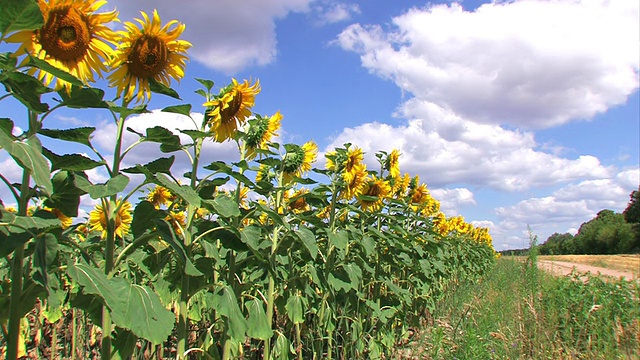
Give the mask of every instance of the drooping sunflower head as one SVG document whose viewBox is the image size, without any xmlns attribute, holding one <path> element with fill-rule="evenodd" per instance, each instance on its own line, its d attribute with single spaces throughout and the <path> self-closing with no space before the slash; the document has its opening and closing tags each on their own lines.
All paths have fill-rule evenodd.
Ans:
<svg viewBox="0 0 640 360">
<path fill-rule="evenodd" d="M 388 197 L 391 190 L 389 183 L 383 179 L 373 176 L 367 180 L 362 193 L 358 197 L 358 203 L 363 211 L 374 212 L 380 210 L 384 204 L 384 200 Z"/>
<path fill-rule="evenodd" d="M 294 144 L 289 144 L 285 145 L 286 153 L 283 159 L 283 165 L 284 179 L 285 183 L 292 181 L 294 176 L 296 177 L 300 177 L 307 172 L 311 170 L 311 165 L 316 161 L 318 149 L 314 141 L 310 141 L 301 146 Z"/>
<path fill-rule="evenodd" d="M 249 126 L 245 135 L 246 149 L 245 158 L 248 160 L 255 158 L 256 154 L 256 149 L 265 150 L 267 149 L 267 145 L 274 137 L 278 135 L 276 131 L 280 130 L 282 117 L 281 113 L 279 111 L 270 117 L 263 117 L 258 115 L 255 119 L 249 121 Z"/>
<path fill-rule="evenodd" d="M 171 225 L 173 229 L 176 234 L 181 235 L 186 224 L 187 219 L 185 211 L 170 211 L 168 215 L 165 218 Z"/>
<path fill-rule="evenodd" d="M 164 205 L 167 205 L 176 200 L 176 195 L 172 194 L 170 190 L 162 186 L 156 185 L 152 191 L 150 191 L 146 198 L 150 202 L 157 208 L 159 208 Z"/>
<path fill-rule="evenodd" d="M 243 83 L 239 84 L 236 79 L 232 79 L 232 84 L 221 90 L 220 95 L 212 101 L 206 102 L 204 106 L 210 108 L 208 113 L 209 119 L 210 132 L 214 133 L 214 141 L 221 142 L 234 138 L 239 126 L 243 125 L 251 114 L 251 109 L 255 104 L 255 97 L 260 91 L 260 85 L 258 80 L 252 86 L 246 78 Z"/>
<path fill-rule="evenodd" d="M 102 72 L 108 71 L 104 63 L 110 60 L 113 54 L 113 50 L 108 43 L 116 44 L 116 34 L 106 25 L 113 21 L 117 21 L 117 11 L 95 13 L 99 8 L 106 4 L 106 1 L 81 0 L 42 0 L 37 2 L 44 18 L 44 24 L 40 29 L 19 31 L 8 38 L 7 42 L 17 43 L 21 44 L 16 54 L 28 54 L 43 60 L 55 67 L 71 74 L 85 83 L 95 81 L 94 74 L 102 78 Z M 30 73 L 35 74 L 47 87 L 56 79 L 54 87 L 55 91 L 65 88 L 70 91 L 71 84 L 44 71 L 33 68 Z"/>
<path fill-rule="evenodd" d="M 118 210 L 115 215 L 115 236 L 122 238 L 129 232 L 132 220 L 132 216 L 131 212 L 132 206 L 128 201 L 122 201 L 122 199 L 118 199 L 115 204 L 111 203 L 107 203 L 109 207 L 115 206 Z M 90 229 L 93 231 L 100 231 L 102 238 L 106 238 L 107 234 L 107 221 L 109 209 L 105 209 L 101 204 L 97 204 L 94 209 L 90 212 L 89 223 Z"/>
<path fill-rule="evenodd" d="M 413 205 L 420 205 L 427 201 L 429 196 L 429 192 L 426 184 L 423 183 L 418 186 L 413 189 L 412 188 L 410 203 Z"/>
<path fill-rule="evenodd" d="M 143 19 L 135 19 L 141 27 L 132 22 L 125 22 L 125 30 L 118 32 L 118 47 L 115 52 L 111 65 L 115 70 L 109 77 L 109 85 L 117 89 L 117 97 L 124 93 L 124 97 L 127 101 L 133 99 L 134 94 L 138 103 L 151 98 L 150 81 L 155 81 L 169 86 L 172 79 L 179 81 L 184 75 L 184 71 L 188 57 L 185 51 L 191 47 L 191 43 L 179 39 L 186 26 L 174 20 L 170 21 L 162 28 L 158 11 L 154 10 L 152 19 L 145 12 L 141 12 Z"/>
<path fill-rule="evenodd" d="M 397 178 L 400 174 L 399 161 L 400 153 L 398 149 L 393 149 L 387 156 L 384 163 L 384 169 L 388 171 L 391 178 Z"/>
<path fill-rule="evenodd" d="M 256 174 L 256 183 L 263 182 L 271 182 L 275 177 L 275 175 L 273 171 L 271 166 L 265 164 L 261 164 Z"/>
</svg>

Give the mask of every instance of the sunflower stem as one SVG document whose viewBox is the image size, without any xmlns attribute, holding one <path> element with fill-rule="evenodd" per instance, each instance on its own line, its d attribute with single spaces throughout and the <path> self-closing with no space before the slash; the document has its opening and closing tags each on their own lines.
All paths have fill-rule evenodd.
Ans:
<svg viewBox="0 0 640 360">
<path fill-rule="evenodd" d="M 13 255 L 11 273 L 11 287 L 8 326 L 7 350 L 6 355 L 8 360 L 13 360 L 18 358 L 19 341 L 21 322 L 21 310 L 23 289 L 24 257 L 25 243 L 16 248 Z M 31 178 L 31 170 L 23 168 L 22 182 L 20 188 L 20 195 L 18 201 L 18 215 L 25 216 L 28 214 L 28 203 L 31 196 L 30 182 Z M 35 135 L 39 127 L 37 114 L 30 110 L 28 114 L 29 122 L 29 128 L 27 132 L 27 138 Z"/>
</svg>

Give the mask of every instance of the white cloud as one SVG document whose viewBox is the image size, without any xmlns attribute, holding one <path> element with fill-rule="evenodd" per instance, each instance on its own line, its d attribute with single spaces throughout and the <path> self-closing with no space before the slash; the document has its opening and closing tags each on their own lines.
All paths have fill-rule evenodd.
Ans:
<svg viewBox="0 0 640 360">
<path fill-rule="evenodd" d="M 566 232 L 575 233 L 581 224 L 592 219 L 601 210 L 608 209 L 618 212 L 623 212 L 629 202 L 629 195 L 632 191 L 637 189 L 640 177 L 640 169 L 621 171 L 609 179 L 585 180 L 562 187 L 549 196 L 529 198 L 510 206 L 496 208 L 495 212 L 501 220 L 499 226 L 504 229 L 524 228 L 528 224 L 537 236 L 542 243 L 554 232 L 564 233 Z"/>
<path fill-rule="evenodd" d="M 586 178 L 606 178 L 610 176 L 610 169 L 603 166 L 597 158 L 592 156 L 580 156 L 574 159 L 559 157 L 536 149 L 536 143 L 532 133 L 508 130 L 495 125 L 477 124 L 449 114 L 432 115 L 431 121 L 419 119 L 410 120 L 406 125 L 395 126 L 377 123 L 365 123 L 354 128 L 346 128 L 327 145 L 326 152 L 347 143 L 351 143 L 362 148 L 367 154 L 365 159 L 369 166 L 375 168 L 376 164 L 373 154 L 379 150 L 389 151 L 395 148 L 401 151 L 400 164 L 402 171 L 420 175 L 421 179 L 433 188 L 443 187 L 455 183 L 464 183 L 479 186 L 485 186 L 504 191 L 517 191 L 539 186 L 546 186 Z"/>
<path fill-rule="evenodd" d="M 337 3 L 332 3 L 327 5 L 319 5 L 313 8 L 315 11 L 319 13 L 319 19 L 318 21 L 319 25 L 329 24 L 341 22 L 346 21 L 351 19 L 354 14 L 360 14 L 360 9 L 357 4 Z"/>
<path fill-rule="evenodd" d="M 261 66 L 271 63 L 276 58 L 277 52 L 276 26 L 275 21 L 285 17 L 292 12 L 307 12 L 310 0 L 245 0 L 241 1 L 227 0 L 220 0 L 213 2 L 205 0 L 191 0 L 186 4 L 179 4 L 172 0 L 139 1 L 123 0 L 113 0 L 108 3 L 117 7 L 122 21 L 129 21 L 140 17 L 140 10 L 150 13 L 157 8 L 164 25 L 169 20 L 175 19 L 187 25 L 182 38 L 191 42 L 194 46 L 189 52 L 191 58 L 211 68 L 230 74 L 253 65 Z"/>
<path fill-rule="evenodd" d="M 473 192 L 466 188 L 455 188 L 453 189 L 434 189 L 430 190 L 431 195 L 440 202 L 440 210 L 448 216 L 455 216 L 460 214 L 460 208 L 463 206 L 475 205 L 476 203 Z"/>
<path fill-rule="evenodd" d="M 477 122 L 492 124 L 507 124 L 531 128 L 545 128 L 572 120 L 589 118 L 625 101 L 639 86 L 638 75 L 640 59 L 640 4 L 636 1 L 558 1 L 522 0 L 510 2 L 496 2 L 483 5 L 473 12 L 465 11 L 460 4 L 431 5 L 421 9 L 413 9 L 393 19 L 394 30 L 386 32 L 381 26 L 351 25 L 338 36 L 337 43 L 345 49 L 359 53 L 364 67 L 384 78 L 392 79 L 401 89 L 410 93 L 421 102 L 434 105 Z"/>
</svg>

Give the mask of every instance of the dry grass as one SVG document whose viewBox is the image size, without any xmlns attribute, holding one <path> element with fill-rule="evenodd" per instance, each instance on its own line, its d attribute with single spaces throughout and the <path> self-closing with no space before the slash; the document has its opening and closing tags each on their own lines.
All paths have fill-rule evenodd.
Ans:
<svg viewBox="0 0 640 360">
<path fill-rule="evenodd" d="M 640 254 L 627 254 L 623 255 L 544 255 L 538 256 L 538 260 L 545 260 L 560 261 L 584 264 L 615 270 L 632 272 L 635 278 L 640 277 Z"/>
</svg>

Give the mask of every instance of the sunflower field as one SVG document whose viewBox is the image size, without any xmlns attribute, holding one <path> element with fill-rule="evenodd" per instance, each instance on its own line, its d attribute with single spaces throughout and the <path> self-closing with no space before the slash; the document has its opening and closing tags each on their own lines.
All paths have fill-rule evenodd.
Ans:
<svg viewBox="0 0 640 360">
<path fill-rule="evenodd" d="M 413 330 L 421 326 L 445 291 L 460 279 L 479 279 L 497 258 L 487 229 L 477 228 L 458 217 L 446 217 L 419 177 L 400 172 L 398 150 L 375 153 L 380 167 L 367 169 L 362 149 L 351 143 L 324 153 L 324 165 L 318 166 L 318 146 L 312 141 L 300 144 L 277 142 L 283 114 L 262 115 L 252 112 L 262 85 L 257 81 L 231 79 L 229 84 L 217 88 L 212 80 L 198 79 L 201 110 L 183 102 L 170 84 L 183 78 L 191 44 L 180 38 L 186 26 L 174 20 L 163 24 L 157 11 L 130 21 L 119 20 L 117 11 L 101 11 L 106 1 L 80 0 L 0 0 L 0 80 L 5 90 L 0 95 L 0 156 L 13 161 L 22 174 L 19 181 L 12 181 L 7 173 L 0 173 L 4 193 L 11 195 L 0 200 L 0 358 L 146 359 L 179 358 L 228 359 L 235 358 L 278 359 L 386 358 Z M 59 109 L 102 112 L 115 123 L 113 148 L 106 154 L 91 143 L 96 127 L 52 128 L 46 119 Z M 150 112 L 152 96 L 169 97 L 177 103 L 161 110 L 189 119 L 194 127 L 171 130 L 157 125 L 139 133 L 126 125 L 129 118 Z M 205 142 L 236 143 L 239 161 L 201 163 Z M 142 143 L 153 143 L 165 155 L 147 164 L 123 165 Z M 184 173 L 172 170 L 178 152 L 186 155 L 190 170 Z M 96 170 L 108 175 L 102 183 L 87 175 Z M 124 132 L 136 135 L 137 141 L 124 147 Z M 86 154 L 64 152 L 71 146 L 81 147 Z M 123 21 L 123 30 L 112 30 L 113 21 Z M 84 211 L 81 202 L 95 204 Z"/>
</svg>

